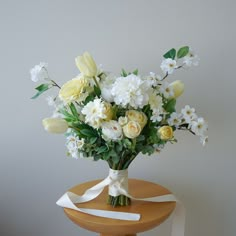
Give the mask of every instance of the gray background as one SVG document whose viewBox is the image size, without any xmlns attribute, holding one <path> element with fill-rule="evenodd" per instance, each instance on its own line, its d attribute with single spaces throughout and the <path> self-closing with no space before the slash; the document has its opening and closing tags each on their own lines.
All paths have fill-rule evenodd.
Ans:
<svg viewBox="0 0 236 236">
<path fill-rule="evenodd" d="M 177 103 L 179 109 L 187 103 L 196 108 L 198 114 L 206 118 L 209 123 L 209 143 L 204 149 L 197 138 L 188 133 L 178 132 L 177 137 L 179 141 L 176 145 L 170 145 L 159 155 L 151 157 L 138 157 L 130 168 L 129 173 L 130 177 L 140 178 L 162 184 L 174 192 L 182 201 L 187 208 L 186 236 L 234 236 L 236 232 L 235 220 L 236 215 L 235 157 L 233 143 L 235 146 L 235 57 L 236 53 L 235 40 L 235 11 L 236 5 L 234 0 L 216 1 L 211 0 L 203 1 L 184 0 L 174 1 L 110 1 L 106 0 L 96 1 L 80 1 L 76 0 L 60 1 L 23 1 L 0 0 L 0 44 L 1 90 L 0 94 L 1 120 L 0 199 L 0 235 L 12 236 L 29 235 L 57 236 L 70 235 L 95 235 L 78 227 L 69 221 L 55 202 L 67 189 L 79 183 L 97 178 L 104 178 L 108 172 L 106 163 L 87 160 L 75 160 L 66 157 L 65 140 L 63 136 L 50 135 L 43 130 L 40 120 L 51 115 L 52 111 L 47 105 L 44 97 L 35 101 L 29 99 L 34 93 L 33 88 L 37 85 L 30 81 L 29 69 L 41 61 L 48 62 L 51 76 L 61 84 L 75 76 L 78 72 L 73 59 L 87 50 L 92 53 L 97 63 L 102 63 L 107 70 L 118 72 L 124 67 L 128 70 L 138 68 L 143 75 L 151 71 L 160 72 L 161 55 L 172 47 L 190 45 L 197 51 L 201 59 L 200 66 L 186 71 L 178 71 L 169 80 L 181 79 L 185 83 L 186 91 Z M 140 235 L 170 235 L 170 219 L 158 228 Z"/>
</svg>

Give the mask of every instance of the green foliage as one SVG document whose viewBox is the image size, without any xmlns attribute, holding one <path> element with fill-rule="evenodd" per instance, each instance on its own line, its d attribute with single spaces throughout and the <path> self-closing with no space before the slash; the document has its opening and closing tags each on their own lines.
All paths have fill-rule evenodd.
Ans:
<svg viewBox="0 0 236 236">
<path fill-rule="evenodd" d="M 178 51 L 177 54 L 177 58 L 182 58 L 187 55 L 189 51 L 189 47 L 187 46 L 183 46 L 185 47 L 181 47 Z"/>
<path fill-rule="evenodd" d="M 176 99 L 172 98 L 174 99 L 170 99 L 164 106 L 164 108 L 167 112 L 172 113 L 176 111 L 175 108 L 176 103 Z"/>
<path fill-rule="evenodd" d="M 32 97 L 31 98 L 31 99 L 35 99 L 36 98 L 46 91 L 52 87 L 52 85 L 50 84 L 43 84 L 39 85 L 39 86 L 35 88 L 38 92 Z"/>
<path fill-rule="evenodd" d="M 173 48 L 171 49 L 162 56 L 167 59 L 168 58 L 170 58 L 174 60 L 176 55 L 176 49 Z"/>
<path fill-rule="evenodd" d="M 136 69 L 131 73 L 133 74 L 137 76 L 138 76 L 138 69 Z"/>
<path fill-rule="evenodd" d="M 123 77 L 127 77 L 128 75 L 128 73 L 123 69 L 122 68 L 121 75 Z"/>
</svg>

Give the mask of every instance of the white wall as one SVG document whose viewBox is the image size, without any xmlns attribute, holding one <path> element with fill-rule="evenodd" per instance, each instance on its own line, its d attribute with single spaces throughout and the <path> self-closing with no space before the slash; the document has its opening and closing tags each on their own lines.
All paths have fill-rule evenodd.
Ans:
<svg viewBox="0 0 236 236">
<path fill-rule="evenodd" d="M 102 63 L 107 70 L 118 72 L 124 67 L 128 70 L 137 69 L 143 74 L 153 71 L 158 72 L 162 54 L 171 47 L 190 45 L 196 50 L 201 58 L 200 66 L 186 71 L 179 71 L 170 78 L 183 80 L 187 90 L 179 100 L 178 107 L 189 104 L 195 107 L 198 113 L 205 117 L 209 123 L 209 143 L 204 149 L 200 144 L 198 139 L 187 133 L 178 133 L 179 142 L 174 145 L 169 145 L 160 155 L 147 158 L 138 158 L 130 168 L 130 176 L 160 183 L 174 192 L 183 202 L 187 208 L 186 236 L 234 236 L 236 232 L 235 220 L 236 214 L 235 157 L 234 153 L 235 137 L 235 79 L 236 32 L 235 1 L 228 0 L 184 1 L 124 0 L 114 1 L 109 0 L 91 1 L 71 0 L 5 1 L 1 0 L 0 5 L 0 49 L 1 87 L 0 100 L 1 113 L 0 204 L 0 235 L 13 236 L 95 235 L 74 225 L 64 216 L 63 211 L 54 204 L 64 191 L 78 183 L 106 176 L 108 170 L 105 163 L 70 159 L 65 154 L 64 137 L 46 134 L 41 125 L 41 119 L 51 115 L 51 110 L 47 107 L 44 97 L 35 101 L 30 100 L 35 85 L 30 81 L 29 69 L 41 61 L 48 62 L 51 76 L 61 84 L 79 73 L 74 63 L 74 58 L 86 50 L 90 51 L 98 63 Z M 144 234 L 170 236 L 170 220 L 158 228 Z"/>
</svg>

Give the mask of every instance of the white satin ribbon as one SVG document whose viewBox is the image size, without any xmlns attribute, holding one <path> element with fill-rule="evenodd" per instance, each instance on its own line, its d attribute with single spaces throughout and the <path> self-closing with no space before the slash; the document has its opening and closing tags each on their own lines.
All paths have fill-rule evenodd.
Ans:
<svg viewBox="0 0 236 236">
<path fill-rule="evenodd" d="M 85 192 L 82 196 L 80 196 L 71 192 L 67 192 L 55 203 L 59 206 L 72 209 L 74 210 L 92 215 L 109 218 L 116 219 L 134 221 L 140 220 L 141 215 L 139 214 L 133 213 L 119 212 L 103 210 L 91 209 L 83 208 L 79 208 L 74 204 L 79 203 L 87 202 L 92 200 L 99 196 L 106 186 L 109 186 L 109 194 L 113 196 L 118 196 L 122 194 L 132 199 L 137 200 L 147 201 L 154 202 L 176 202 L 176 205 L 173 215 L 172 231 L 171 236 L 184 236 L 185 218 L 185 209 L 183 205 L 173 194 L 169 194 L 150 198 L 136 198 L 131 196 L 128 192 L 128 170 L 114 170 L 110 169 L 109 176 L 99 183 L 87 190 Z"/>
</svg>

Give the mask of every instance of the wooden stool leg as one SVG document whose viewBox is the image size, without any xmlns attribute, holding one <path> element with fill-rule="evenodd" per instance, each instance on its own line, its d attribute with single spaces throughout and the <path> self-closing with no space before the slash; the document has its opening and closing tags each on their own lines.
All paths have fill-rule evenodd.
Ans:
<svg viewBox="0 0 236 236">
<path fill-rule="evenodd" d="M 138 236 L 135 234 L 131 234 L 119 235 L 111 234 L 113 235 L 109 234 L 100 234 L 100 236 Z"/>
</svg>

